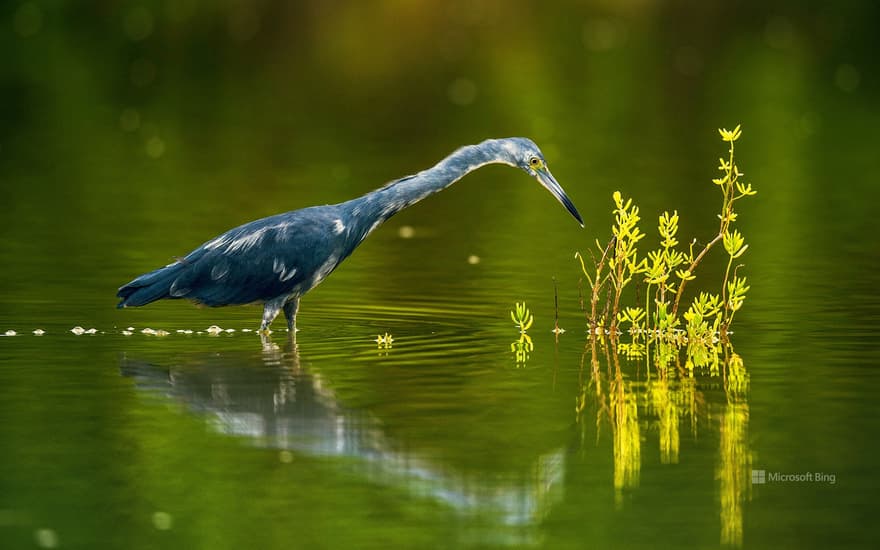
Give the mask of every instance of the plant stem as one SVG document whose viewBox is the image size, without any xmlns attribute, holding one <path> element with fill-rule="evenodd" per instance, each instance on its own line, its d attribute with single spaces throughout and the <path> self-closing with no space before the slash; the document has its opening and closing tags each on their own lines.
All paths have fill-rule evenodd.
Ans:
<svg viewBox="0 0 880 550">
<path fill-rule="evenodd" d="M 690 265 L 687 270 L 691 274 L 703 258 L 708 252 L 718 241 L 722 240 L 724 235 L 727 231 L 731 220 L 733 201 L 734 184 L 738 178 L 734 163 L 734 143 L 731 139 L 729 147 L 729 159 L 725 181 L 723 185 L 723 200 L 720 225 L 718 234 L 712 239 Z M 677 314 L 679 305 L 687 280 L 682 279 L 675 297 L 672 313 L 673 319 Z"/>
<path fill-rule="evenodd" d="M 707 245 L 688 267 L 688 271 L 692 274 L 694 270 L 703 258 L 713 246 L 723 238 L 723 229 Z M 682 280 L 677 291 L 671 315 L 674 318 L 677 314 L 680 300 L 687 282 L 687 280 L 683 279 Z"/>
<path fill-rule="evenodd" d="M 722 301 L 724 308 L 723 316 L 721 326 L 721 333 L 725 335 L 732 319 L 732 315 L 728 315 L 731 313 L 729 307 L 729 301 L 727 293 L 727 285 L 729 278 L 729 274 L 734 257 L 731 255 L 727 264 L 722 284 Z"/>
<path fill-rule="evenodd" d="M 605 249 L 597 265 L 596 278 L 593 284 L 591 299 L 591 313 L 590 324 L 591 332 L 594 332 L 597 327 L 597 306 L 601 287 L 604 281 L 601 277 L 601 272 L 609 252 L 616 239 L 612 237 Z"/>
</svg>

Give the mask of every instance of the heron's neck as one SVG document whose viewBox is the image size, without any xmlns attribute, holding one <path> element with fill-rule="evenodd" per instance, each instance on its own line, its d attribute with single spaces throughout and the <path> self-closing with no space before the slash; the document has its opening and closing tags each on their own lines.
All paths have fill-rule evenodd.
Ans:
<svg viewBox="0 0 880 550">
<path fill-rule="evenodd" d="M 363 216 L 370 226 L 370 230 L 405 208 L 451 185 L 472 171 L 488 164 L 495 163 L 513 164 L 503 147 L 502 140 L 487 140 L 479 144 L 461 147 L 434 166 L 418 173 L 395 181 L 354 201 L 359 202 L 359 217 Z"/>
</svg>

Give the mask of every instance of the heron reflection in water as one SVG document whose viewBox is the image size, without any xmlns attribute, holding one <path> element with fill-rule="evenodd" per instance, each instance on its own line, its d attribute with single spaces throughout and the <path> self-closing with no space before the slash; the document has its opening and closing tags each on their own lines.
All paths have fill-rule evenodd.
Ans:
<svg viewBox="0 0 880 550">
<path fill-rule="evenodd" d="M 532 464 L 520 470 L 490 475 L 461 470 L 436 458 L 429 450 L 420 453 L 416 444 L 392 438 L 385 433 L 382 420 L 366 409 L 348 407 L 333 391 L 331 382 L 314 369 L 316 358 L 301 359 L 298 345 L 290 338 L 280 347 L 264 335 L 262 352 L 189 353 L 183 358 L 163 356 L 156 362 L 124 356 L 119 369 L 123 376 L 133 379 L 137 388 L 180 404 L 220 433 L 250 440 L 255 446 L 277 448 L 280 452 L 306 456 L 346 458 L 369 481 L 378 485 L 406 489 L 416 497 L 436 499 L 468 518 L 497 518 L 498 523 L 487 525 L 477 522 L 494 536 L 530 537 L 531 527 L 560 499 L 565 466 L 565 452 L 562 446 L 543 453 L 535 452 Z"/>
<path fill-rule="evenodd" d="M 447 187 L 475 169 L 495 163 L 518 167 L 533 177 L 555 197 L 583 227 L 583 220 L 572 202 L 552 175 L 540 150 L 534 142 L 526 138 L 505 138 L 488 140 L 458 149 L 431 168 L 397 180 L 365 195 L 339 204 L 310 207 L 257 220 L 232 229 L 206 242 L 182 258 L 166 266 L 139 276 L 118 290 L 119 308 L 142 306 L 160 299 L 187 299 L 210 306 L 262 303 L 264 307 L 260 331 L 267 332 L 276 316 L 283 311 L 289 331 L 293 332 L 300 298 L 326 278 L 374 230 L 397 212 Z"/>
</svg>

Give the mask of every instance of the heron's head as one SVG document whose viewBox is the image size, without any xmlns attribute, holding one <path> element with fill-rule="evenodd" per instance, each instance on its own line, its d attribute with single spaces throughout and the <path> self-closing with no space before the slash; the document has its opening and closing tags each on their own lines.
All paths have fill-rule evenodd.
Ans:
<svg viewBox="0 0 880 550">
<path fill-rule="evenodd" d="M 579 223 L 583 227 L 583 220 L 573 203 L 551 173 L 542 152 L 531 139 L 521 138 L 510 138 L 499 140 L 506 161 L 512 165 L 520 168 L 533 177 L 555 197 Z"/>
</svg>

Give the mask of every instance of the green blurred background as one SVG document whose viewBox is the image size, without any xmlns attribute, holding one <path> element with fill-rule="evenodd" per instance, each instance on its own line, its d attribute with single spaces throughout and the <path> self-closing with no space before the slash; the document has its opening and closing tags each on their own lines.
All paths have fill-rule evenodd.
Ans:
<svg viewBox="0 0 880 550">
<path fill-rule="evenodd" d="M 150 267 L 239 222 L 316 203 L 337 202 L 427 166 L 459 145 L 497 136 L 528 135 L 542 146 L 557 176 L 587 216 L 588 242 L 607 227 L 611 190 L 635 195 L 645 212 L 683 208 L 684 198 L 714 206 L 714 189 L 705 185 L 719 151 L 713 128 L 744 123 L 743 164 L 762 195 L 745 218 L 747 236 L 775 246 L 754 246 L 756 254 L 803 256 L 816 249 L 844 246 L 870 217 L 875 124 L 878 116 L 874 28 L 879 9 L 873 2 L 562 2 L 543 7 L 531 2 L 203 2 L 184 0 L 177 2 L 11 2 L 2 7 L 0 165 L 4 185 L 3 244 L 22 264 L 40 256 L 52 258 L 53 274 L 35 274 L 25 269 L 3 269 L 1 286 L 58 299 L 68 291 L 62 280 L 95 281 L 94 265 L 130 274 Z M 522 205 L 538 196 L 525 182 L 500 183 L 471 183 L 421 206 L 406 222 L 421 220 L 453 238 L 523 224 L 523 234 L 568 230 L 551 204 L 526 209 Z M 683 234 L 699 235 L 714 222 L 707 216 L 705 226 L 682 226 Z M 526 257 L 537 239 L 523 239 Z M 699 224 L 698 216 L 685 216 L 684 224 Z M 168 231 L 180 242 L 169 249 Z"/>
</svg>

